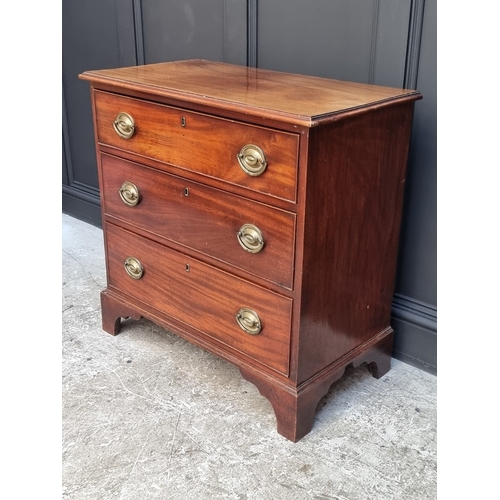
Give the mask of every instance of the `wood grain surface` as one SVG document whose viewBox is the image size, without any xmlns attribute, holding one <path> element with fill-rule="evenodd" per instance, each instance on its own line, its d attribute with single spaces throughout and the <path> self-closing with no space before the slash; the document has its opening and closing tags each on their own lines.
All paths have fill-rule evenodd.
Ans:
<svg viewBox="0 0 500 500">
<path fill-rule="evenodd" d="M 79 77 L 91 81 L 94 85 L 109 84 L 120 87 L 127 91 L 137 91 L 175 98 L 181 98 L 187 102 L 207 104 L 219 108 L 238 110 L 267 117 L 279 117 L 310 127 L 314 122 L 335 114 L 380 104 L 407 97 L 414 99 L 420 95 L 417 91 L 386 87 L 287 73 L 202 60 L 187 60 L 107 70 L 87 71 Z"/>
<path fill-rule="evenodd" d="M 295 214 L 266 205 L 197 183 L 109 155 L 101 154 L 103 207 L 105 214 L 132 224 L 149 232 L 191 248 L 199 252 L 237 267 L 247 273 L 258 276 L 288 288 L 292 289 L 295 233 Z M 242 248 L 236 234 L 243 224 L 253 224 L 263 233 L 264 247 L 259 253 L 251 253 Z M 130 207 L 123 203 L 119 195 L 119 189 L 124 181 L 132 181 L 140 192 L 140 201 L 136 206 Z"/>
<path fill-rule="evenodd" d="M 399 105 L 375 110 L 371 113 L 350 118 L 328 126 L 313 130 L 309 150 L 308 176 L 305 209 L 305 239 L 303 247 L 303 262 L 304 270 L 301 287 L 301 318 L 299 340 L 298 382 L 302 382 L 367 340 L 389 326 L 393 293 L 409 141 L 414 106 L 404 103 Z"/>
<path fill-rule="evenodd" d="M 110 224 L 106 224 L 108 273 L 109 287 L 120 291 L 137 301 L 143 302 L 210 337 L 230 347 L 283 374 L 288 375 L 290 326 L 292 300 L 251 284 L 184 255 Z M 256 335 L 247 334 L 238 325 L 234 316 L 242 308 L 250 308 L 256 311 L 262 323 L 262 331 Z M 139 260 L 145 270 L 141 279 L 130 278 L 124 268 L 124 260 L 131 256 Z"/>
<path fill-rule="evenodd" d="M 296 200 L 296 178 L 299 135 L 264 128 L 252 126 L 188 111 L 102 92 L 95 91 L 96 109 L 96 123 L 99 142 L 110 146 L 164 162 L 211 177 L 291 201 Z M 263 150 L 268 164 L 266 170 L 258 177 L 250 176 L 241 169 L 236 156 L 244 146 L 249 144 L 257 145 Z M 123 139 L 114 131 L 113 122 L 119 112 L 126 112 L 132 116 L 136 125 L 136 131 L 131 139 Z M 181 125 L 184 116 L 185 126 Z"/>
</svg>

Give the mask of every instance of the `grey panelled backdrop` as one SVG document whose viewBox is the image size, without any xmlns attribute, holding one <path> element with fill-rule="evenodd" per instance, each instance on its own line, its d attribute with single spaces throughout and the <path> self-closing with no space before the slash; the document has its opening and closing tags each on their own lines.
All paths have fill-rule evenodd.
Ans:
<svg viewBox="0 0 500 500">
<path fill-rule="evenodd" d="M 136 65 L 175 60 L 198 58 L 352 81 L 399 87 L 416 88 L 423 94 L 423 100 L 416 102 L 415 115 L 406 186 L 406 194 L 392 322 L 395 333 L 394 357 L 435 373 L 437 368 L 436 349 L 437 322 L 436 215 L 437 182 L 436 177 L 436 107 L 436 0 L 92 0 L 65 0 L 62 4 L 63 123 L 62 200 L 63 212 L 96 225 L 101 225 L 96 158 L 94 149 L 89 84 L 78 79 L 78 74 L 86 70 Z"/>
</svg>

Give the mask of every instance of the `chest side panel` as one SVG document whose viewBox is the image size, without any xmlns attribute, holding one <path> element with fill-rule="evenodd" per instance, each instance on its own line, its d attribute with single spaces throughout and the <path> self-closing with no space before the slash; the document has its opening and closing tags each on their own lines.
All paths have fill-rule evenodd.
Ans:
<svg viewBox="0 0 500 500">
<path fill-rule="evenodd" d="M 405 176 L 413 111 L 413 102 L 379 109 L 343 120 L 312 131 L 310 140 L 307 182 L 301 311 L 299 346 L 299 382 L 313 375 L 389 326 L 395 275 Z"/>
</svg>

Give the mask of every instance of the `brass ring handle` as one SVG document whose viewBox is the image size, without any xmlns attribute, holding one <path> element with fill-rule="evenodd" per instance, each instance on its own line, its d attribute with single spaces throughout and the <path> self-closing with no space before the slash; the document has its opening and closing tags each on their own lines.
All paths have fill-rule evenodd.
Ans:
<svg viewBox="0 0 500 500">
<path fill-rule="evenodd" d="M 125 181 L 122 185 L 119 190 L 119 194 L 121 199 L 126 205 L 131 207 L 136 206 L 139 202 L 140 199 L 138 187 L 133 183 L 129 181 Z"/>
<path fill-rule="evenodd" d="M 131 115 L 125 112 L 120 112 L 116 117 L 113 123 L 114 129 L 119 136 L 125 139 L 129 139 L 134 135 L 135 129 L 135 124 L 134 120 Z"/>
<path fill-rule="evenodd" d="M 256 335 L 260 333 L 262 328 L 262 324 L 258 315 L 254 310 L 247 308 L 241 308 L 235 316 L 237 322 L 241 329 L 247 333 L 252 335 Z"/>
<path fill-rule="evenodd" d="M 236 155 L 241 168 L 250 176 L 259 176 L 266 170 L 267 162 L 263 150 L 258 146 L 251 144 L 246 144 L 240 151 L 237 155 Z"/>
<path fill-rule="evenodd" d="M 124 262 L 124 266 L 125 270 L 130 277 L 137 280 L 141 278 L 143 275 L 144 270 L 142 265 L 139 260 L 133 257 L 127 257 Z"/>
<path fill-rule="evenodd" d="M 237 233 L 237 238 L 239 243 L 243 249 L 251 253 L 258 253 L 263 249 L 264 245 L 264 239 L 262 233 L 259 228 L 251 224 L 243 224 Z"/>
</svg>

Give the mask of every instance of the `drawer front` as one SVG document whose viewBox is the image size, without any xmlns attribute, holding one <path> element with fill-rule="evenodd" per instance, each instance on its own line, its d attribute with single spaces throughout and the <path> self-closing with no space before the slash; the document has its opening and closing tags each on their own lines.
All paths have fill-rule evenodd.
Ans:
<svg viewBox="0 0 500 500">
<path fill-rule="evenodd" d="M 95 91 L 96 118 L 98 141 L 103 144 L 118 148 L 253 190 L 291 201 L 296 201 L 296 187 L 299 135 L 244 124 L 136 99 Z M 262 150 L 263 158 L 253 153 L 256 163 L 250 167 L 258 170 L 261 163 L 258 159 L 265 159 L 266 165 L 265 170 L 259 175 L 250 175 L 243 170 L 237 156 L 246 145 L 256 145 Z M 115 129 L 114 123 L 118 115 L 125 112 L 133 119 L 133 128 L 129 127 L 128 117 L 124 116 L 117 121 L 123 125 L 116 127 L 123 133 L 132 134 L 130 138 L 122 138 Z"/>
<path fill-rule="evenodd" d="M 242 353 L 283 374 L 288 376 L 292 300 L 251 284 L 203 263 L 110 224 L 105 224 L 109 288 L 117 288 L 124 293 L 155 308 L 235 350 Z M 247 333 L 238 323 L 236 316 L 245 307 L 256 311 L 262 329 L 257 334 Z M 124 263 L 129 256 L 135 259 L 142 265 L 142 277 L 138 271 L 134 278 L 127 273 Z M 258 328 L 244 310 L 238 320 L 252 329 Z M 136 263 L 129 261 L 129 269 L 133 276 L 138 267 Z"/>
<path fill-rule="evenodd" d="M 103 203 L 105 213 L 135 225 L 143 229 L 235 266 L 245 271 L 291 289 L 293 276 L 295 214 L 259 203 L 124 160 L 109 155 L 101 154 Z M 132 192 L 130 200 L 122 190 Z"/>
</svg>

